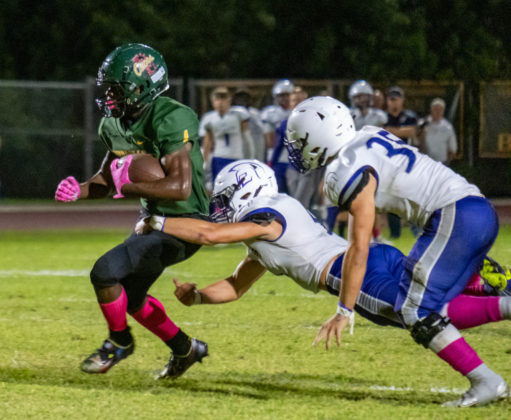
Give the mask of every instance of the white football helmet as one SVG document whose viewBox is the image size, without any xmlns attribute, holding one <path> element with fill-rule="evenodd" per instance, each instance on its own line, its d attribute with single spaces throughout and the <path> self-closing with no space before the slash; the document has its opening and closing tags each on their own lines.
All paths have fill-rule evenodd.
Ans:
<svg viewBox="0 0 511 420">
<path fill-rule="evenodd" d="M 363 80 L 359 80 L 355 82 L 350 86 L 350 87 L 348 95 L 351 100 L 355 96 L 361 94 L 367 94 L 373 96 L 374 94 L 373 88 L 371 86 L 367 81 Z"/>
<path fill-rule="evenodd" d="M 288 79 L 281 79 L 274 84 L 272 90 L 272 95 L 275 99 L 278 95 L 286 93 L 290 94 L 293 92 L 294 88 L 294 84 Z"/>
<path fill-rule="evenodd" d="M 223 223 L 228 222 L 232 223 L 237 221 L 240 213 L 254 198 L 262 196 L 272 196 L 278 194 L 278 188 L 276 179 L 273 170 L 265 164 L 255 159 L 245 159 L 232 162 L 220 171 L 215 179 L 213 193 L 210 204 L 210 216 L 213 221 Z"/>
<path fill-rule="evenodd" d="M 350 101 L 352 107 L 366 108 L 372 105 L 372 102 L 374 94 L 373 88 L 371 86 L 367 81 L 363 80 L 358 80 L 351 85 L 348 94 Z"/>
<path fill-rule="evenodd" d="M 336 156 L 340 149 L 354 138 L 356 133 L 354 122 L 348 107 L 334 98 L 325 96 L 317 96 L 308 99 L 300 103 L 292 112 L 288 119 L 285 144 L 288 150 L 290 163 L 301 173 L 324 166 L 330 158 Z"/>
</svg>

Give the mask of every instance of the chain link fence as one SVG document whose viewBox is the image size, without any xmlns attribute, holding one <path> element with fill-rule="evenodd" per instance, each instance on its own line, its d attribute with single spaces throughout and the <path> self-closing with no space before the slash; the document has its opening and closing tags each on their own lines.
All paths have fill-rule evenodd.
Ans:
<svg viewBox="0 0 511 420">
<path fill-rule="evenodd" d="M 99 166 L 106 151 L 97 138 L 97 128 L 100 116 L 94 101 L 95 93 L 95 80 L 90 78 L 82 82 L 71 83 L 22 81 L 0 81 L 0 95 L 3 99 L 0 103 L 0 193 L 2 197 L 19 198 L 52 198 L 57 182 L 70 174 L 81 180 L 88 179 Z M 472 168 L 481 164 L 480 156 L 484 158 L 511 158 L 511 121 L 509 117 L 511 101 L 511 82 L 480 83 L 480 121 L 465 120 L 466 110 L 475 104 L 466 105 L 464 99 L 468 96 L 463 82 L 401 81 L 397 83 L 405 90 L 405 107 L 414 111 L 420 116 L 428 115 L 430 101 L 437 96 L 444 98 L 447 104 L 446 117 L 453 123 L 458 137 L 459 147 L 458 160 Z M 250 89 L 254 99 L 253 105 L 260 108 L 272 103 L 271 90 L 275 79 L 237 79 L 233 80 L 176 78 L 170 80 L 171 88 L 166 94 L 190 105 L 200 116 L 210 109 L 209 94 L 218 85 L 227 86 L 232 92 L 241 87 Z M 305 89 L 311 95 L 331 95 L 349 104 L 347 93 L 352 81 L 343 79 L 329 80 L 292 79 L 294 83 Z M 507 186 L 500 185 L 489 190 L 498 195 L 507 195 Z M 374 82 L 373 87 L 385 91 L 389 85 Z M 479 137 L 475 139 L 468 131 Z"/>
</svg>

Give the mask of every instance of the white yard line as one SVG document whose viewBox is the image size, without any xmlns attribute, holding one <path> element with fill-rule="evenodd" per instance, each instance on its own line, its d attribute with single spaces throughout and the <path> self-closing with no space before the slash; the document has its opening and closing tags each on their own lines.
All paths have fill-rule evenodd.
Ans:
<svg viewBox="0 0 511 420">
<path fill-rule="evenodd" d="M 405 392 L 414 391 L 414 388 L 408 387 L 385 386 L 377 385 L 373 385 L 369 387 L 371 389 L 379 391 Z M 431 387 L 429 392 L 438 393 L 448 393 L 461 394 L 467 390 L 460 389 L 456 388 L 438 387 Z"/>
</svg>

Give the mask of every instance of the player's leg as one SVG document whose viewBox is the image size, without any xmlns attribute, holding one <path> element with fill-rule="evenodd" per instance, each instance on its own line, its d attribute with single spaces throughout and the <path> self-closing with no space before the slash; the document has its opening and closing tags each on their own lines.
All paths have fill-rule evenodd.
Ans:
<svg viewBox="0 0 511 420">
<path fill-rule="evenodd" d="M 125 242 L 133 259 L 135 268 L 130 276 L 123 280 L 123 284 L 127 290 L 129 304 L 128 311 L 134 319 L 162 340 L 172 350 L 171 360 L 160 376 L 176 378 L 181 375 L 194 363 L 207 355 L 207 344 L 189 336 L 169 318 L 162 303 L 154 297 L 146 294 L 150 287 L 163 270 L 168 266 L 181 262 L 193 255 L 200 247 L 199 245 L 188 243 L 165 233 L 154 231 L 147 235 L 139 236 L 134 235 Z"/>
<path fill-rule="evenodd" d="M 511 296 L 502 297 L 490 296 L 474 296 L 462 294 L 458 296 L 444 306 L 440 314 L 445 317 L 446 315 L 458 329 L 467 329 L 493 322 L 498 322 L 502 320 L 507 320 L 511 319 Z"/>
<path fill-rule="evenodd" d="M 86 358 L 80 366 L 83 371 L 89 373 L 104 373 L 120 361 L 133 353 L 134 349 L 134 341 L 127 323 L 128 296 L 120 281 L 125 274 L 130 270 L 131 263 L 124 244 L 120 244 L 98 259 L 91 272 L 91 278 L 100 308 L 107 323 L 109 331 L 109 336 L 98 349 Z"/>
<path fill-rule="evenodd" d="M 404 264 L 404 269 L 395 309 L 401 312 L 404 322 L 410 328 L 414 341 L 430 349 L 457 371 L 469 379 L 471 387 L 460 400 L 454 401 L 450 405 L 463 406 L 483 404 L 499 398 L 507 394 L 507 385 L 501 377 L 487 367 L 461 335 L 456 327 L 440 314 L 443 305 L 460 294 L 492 245 L 498 230 L 498 224 L 494 210 L 484 198 L 469 197 L 434 213 Z"/>
</svg>

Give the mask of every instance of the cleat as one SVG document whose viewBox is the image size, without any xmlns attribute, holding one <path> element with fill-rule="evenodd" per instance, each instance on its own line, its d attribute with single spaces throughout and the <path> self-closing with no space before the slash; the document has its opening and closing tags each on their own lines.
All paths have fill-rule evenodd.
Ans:
<svg viewBox="0 0 511 420">
<path fill-rule="evenodd" d="M 498 296 L 509 296 L 510 292 L 506 289 L 510 280 L 511 282 L 511 272 L 509 268 L 502 266 L 490 257 L 485 257 L 482 269 L 480 271 L 481 278 L 484 282 L 484 289 L 488 294 Z"/>
<path fill-rule="evenodd" d="M 121 346 L 110 339 L 106 339 L 102 346 L 84 360 L 80 366 L 82 371 L 88 373 L 105 373 L 112 367 L 133 353 L 134 349 L 134 342 L 133 342 L 127 346 Z"/>
<path fill-rule="evenodd" d="M 441 407 L 459 407 L 463 408 L 466 407 L 479 406 L 511 396 L 509 388 L 506 382 L 500 377 L 500 381 L 497 385 L 484 381 L 478 383 L 474 385 L 465 393 L 464 393 L 460 399 L 444 403 Z"/>
<path fill-rule="evenodd" d="M 156 376 L 155 379 L 159 379 L 168 378 L 175 379 L 182 375 L 196 362 L 202 363 L 202 359 L 208 355 L 208 348 L 207 343 L 201 341 L 194 338 L 193 337 L 190 349 L 187 355 L 179 355 L 171 354 L 170 360 L 161 373 Z"/>
</svg>

